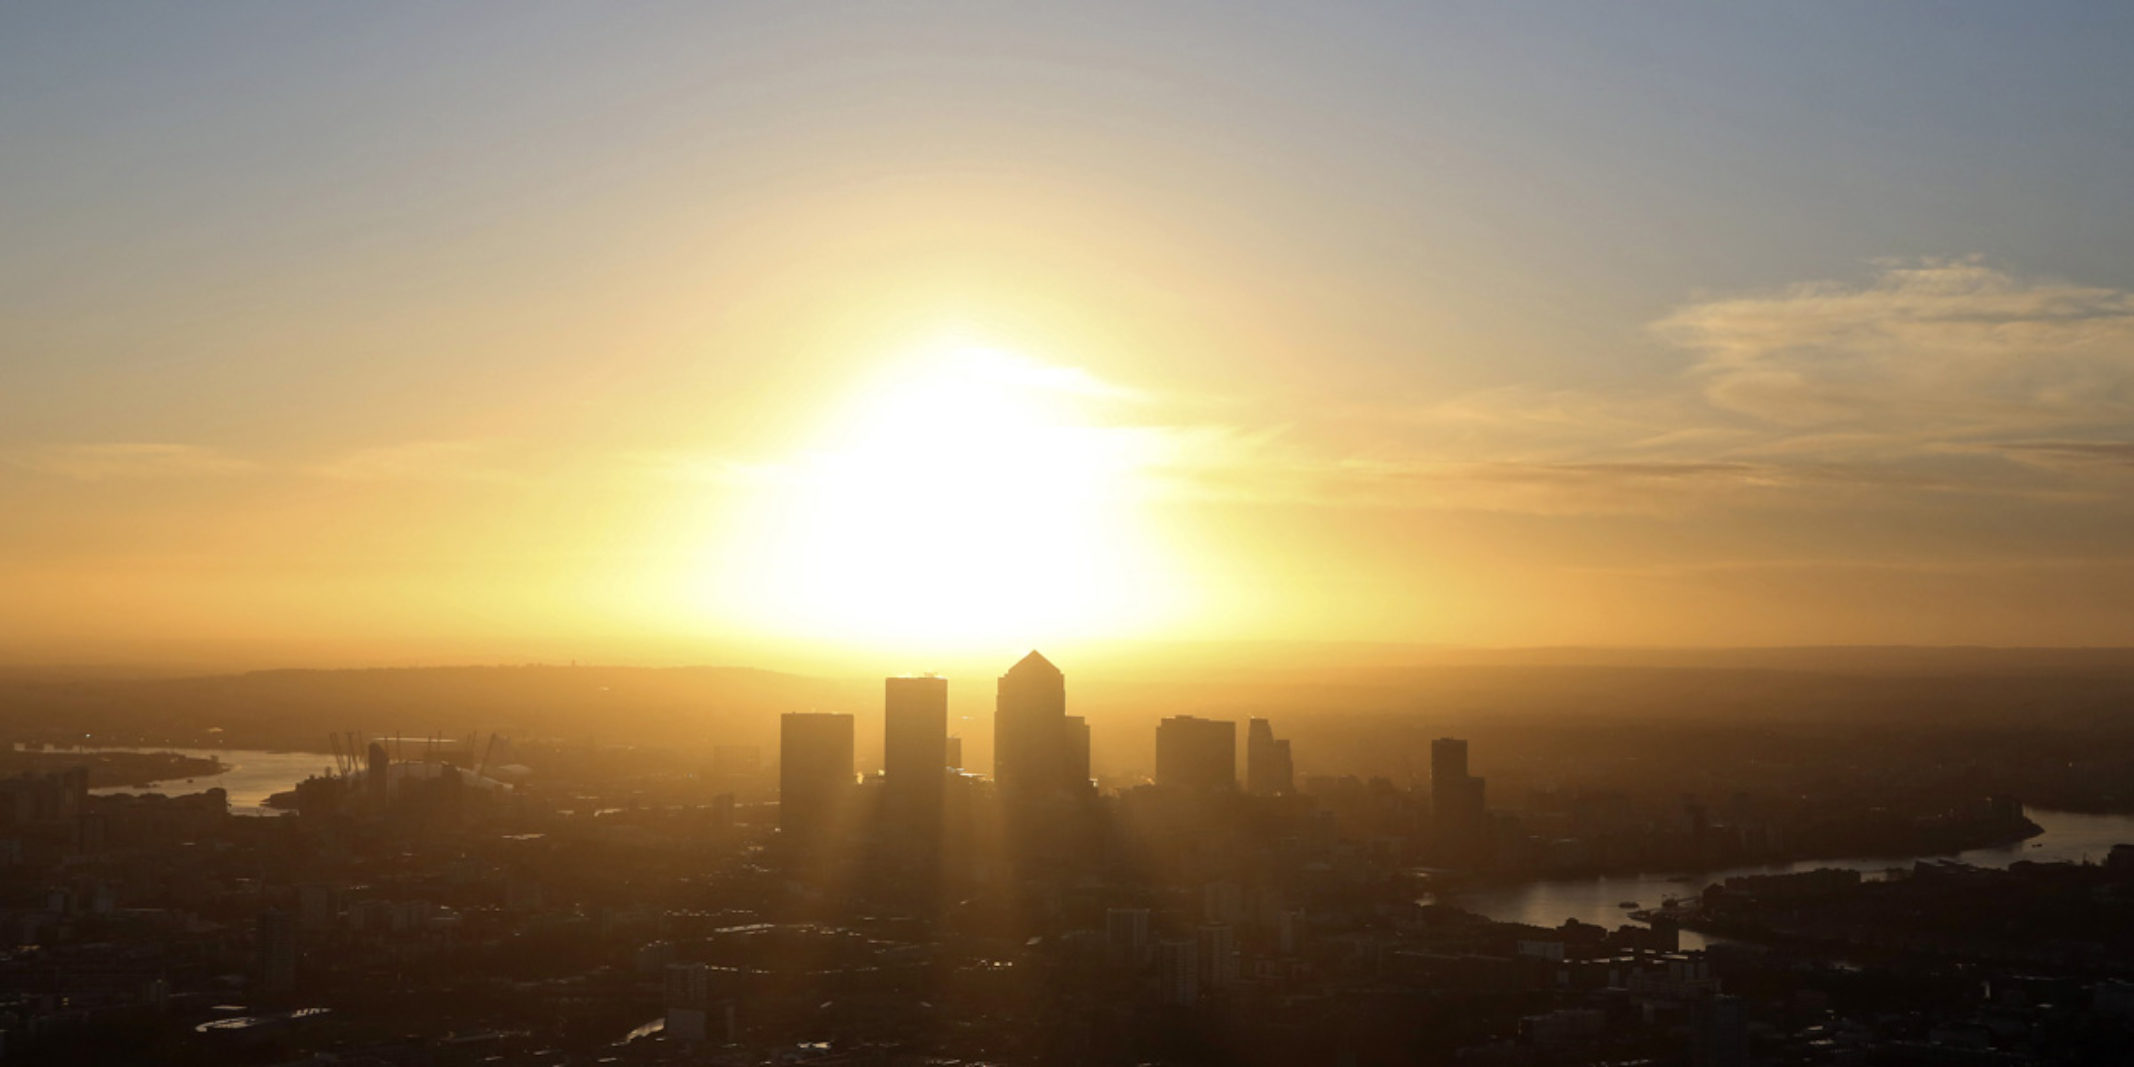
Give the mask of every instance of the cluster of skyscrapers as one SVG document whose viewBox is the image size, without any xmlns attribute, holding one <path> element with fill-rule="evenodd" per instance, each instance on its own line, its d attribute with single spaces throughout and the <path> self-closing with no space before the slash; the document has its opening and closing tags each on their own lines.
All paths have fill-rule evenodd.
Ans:
<svg viewBox="0 0 2134 1067">
<path fill-rule="evenodd" d="M 994 724 L 994 784 L 1001 798 L 1019 803 L 1090 792 L 1090 727 L 1083 717 L 1066 715 L 1064 674 L 1035 650 L 998 678 Z M 933 676 L 887 678 L 884 697 L 883 801 L 891 816 L 930 821 L 941 809 L 947 777 L 962 764 L 960 739 L 948 735 L 947 679 Z M 814 833 L 834 818 L 853 784 L 854 716 L 835 713 L 789 713 L 781 719 L 780 828 L 796 834 Z M 1236 722 L 1177 716 L 1161 720 L 1156 733 L 1156 785 L 1198 789 L 1236 789 Z M 1274 738 L 1269 720 L 1252 718 L 1248 732 L 1246 790 L 1257 795 L 1283 795 L 1293 792 L 1294 774 L 1288 741 Z"/>
</svg>

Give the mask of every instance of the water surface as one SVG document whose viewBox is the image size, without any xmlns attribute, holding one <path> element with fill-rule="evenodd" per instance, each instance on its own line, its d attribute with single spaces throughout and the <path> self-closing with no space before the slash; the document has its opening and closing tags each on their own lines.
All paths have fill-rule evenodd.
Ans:
<svg viewBox="0 0 2134 1067">
<path fill-rule="evenodd" d="M 2004 868 L 2017 861 L 2060 862 L 2102 861 L 2115 843 L 2134 843 L 2134 815 L 2088 815 L 2026 808 L 2027 816 L 2045 831 L 2027 841 L 1960 852 L 1842 860 L 1812 860 L 1773 865 L 1742 867 L 1690 875 L 1658 873 L 1574 879 L 1541 880 L 1511 885 L 1495 885 L 1437 894 L 1428 899 L 1460 907 L 1495 920 L 1556 927 L 1568 917 L 1613 928 L 1629 921 L 1623 902 L 1635 902 L 1642 908 L 1656 907 L 1667 897 L 1691 898 L 1706 886 L 1736 875 L 1786 873 L 1824 868 L 1858 869 L 1871 877 L 1894 867 L 1909 868 L 1916 860 L 1949 859 L 1979 867 Z M 1707 939 L 1686 929 L 1681 934 L 1682 948 L 1703 948 Z"/>
</svg>

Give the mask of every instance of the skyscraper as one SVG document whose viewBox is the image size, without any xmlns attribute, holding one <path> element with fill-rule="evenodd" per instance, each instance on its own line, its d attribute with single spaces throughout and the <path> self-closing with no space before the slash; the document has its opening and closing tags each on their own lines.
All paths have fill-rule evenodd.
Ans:
<svg viewBox="0 0 2134 1067">
<path fill-rule="evenodd" d="M 1441 823 L 1458 811 L 1463 799 L 1468 771 L 1468 745 L 1464 739 L 1441 738 L 1431 741 L 1431 795 L 1434 818 Z"/>
<path fill-rule="evenodd" d="M 1156 779 L 1157 785 L 1215 789 L 1236 788 L 1236 739 L 1235 722 L 1203 719 L 1192 716 L 1177 716 L 1161 720 L 1157 730 Z"/>
<path fill-rule="evenodd" d="M 270 908 L 262 912 L 256 919 L 256 947 L 258 975 L 262 988 L 272 991 L 287 991 L 295 986 L 297 967 L 297 922 L 295 916 L 279 909 Z"/>
<path fill-rule="evenodd" d="M 1485 780 L 1468 774 L 1468 744 L 1464 739 L 1442 738 L 1432 741 L 1432 760 L 1431 795 L 1434 821 L 1441 841 L 1455 849 L 1471 849 L 1481 842 L 1486 822 Z"/>
<path fill-rule="evenodd" d="M 390 790 L 390 758 L 384 744 L 374 741 L 369 744 L 367 750 L 367 763 L 364 785 L 371 806 L 380 809 L 386 806 Z"/>
<path fill-rule="evenodd" d="M 947 679 L 932 676 L 887 678 L 885 682 L 884 771 L 890 802 L 908 813 L 929 810 L 940 804 L 947 761 Z"/>
<path fill-rule="evenodd" d="M 1240 972 L 1234 931 L 1229 925 L 1217 923 L 1201 925 L 1197 932 L 1200 954 L 1198 969 L 1199 984 L 1206 989 L 1223 989 L 1235 984 Z"/>
<path fill-rule="evenodd" d="M 1200 945 L 1197 939 L 1180 938 L 1160 941 L 1157 947 L 1157 957 L 1159 968 L 1159 995 L 1162 1003 L 1175 1006 L 1191 1006 L 1197 1001 L 1200 987 L 1199 977 Z"/>
<path fill-rule="evenodd" d="M 1079 789 L 1086 785 L 1090 778 L 1090 727 L 1084 718 L 1079 716 L 1067 716 L 1064 721 L 1064 733 L 1066 748 L 1062 771 L 1066 784 L 1072 789 Z"/>
<path fill-rule="evenodd" d="M 1112 966 L 1139 967 L 1148 960 L 1150 928 L 1150 911 L 1146 908 L 1110 908 L 1106 915 L 1106 935 L 1107 957 Z"/>
<path fill-rule="evenodd" d="M 669 1040 L 696 1042 L 706 1040 L 708 1010 L 710 1003 L 712 968 L 701 962 L 667 963 L 665 970 L 666 1033 Z"/>
<path fill-rule="evenodd" d="M 1086 736 L 1086 726 L 1071 733 L 1065 712 L 1064 675 L 1038 652 L 1032 651 L 999 679 L 996 702 L 994 776 L 1002 795 L 1016 801 L 1079 788 L 1087 780 L 1086 753 L 1079 768 L 1074 764 L 1077 739 Z"/>
<path fill-rule="evenodd" d="M 1273 735 L 1270 721 L 1263 718 L 1252 718 L 1248 726 L 1246 783 L 1248 792 L 1257 795 L 1285 795 L 1293 791 L 1294 772 L 1290 754 L 1290 741 L 1278 740 Z"/>
<path fill-rule="evenodd" d="M 780 831 L 804 837 L 820 834 L 832 823 L 853 787 L 854 720 L 850 714 L 788 713 L 781 718 L 780 787 Z"/>
</svg>

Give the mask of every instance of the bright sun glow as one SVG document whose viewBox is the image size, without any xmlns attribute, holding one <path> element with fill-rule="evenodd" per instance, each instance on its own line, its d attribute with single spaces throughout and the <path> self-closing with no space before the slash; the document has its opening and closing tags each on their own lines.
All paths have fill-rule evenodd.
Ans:
<svg viewBox="0 0 2134 1067">
<path fill-rule="evenodd" d="M 790 461 L 753 471 L 752 504 L 712 591 L 720 610 L 737 609 L 775 630 L 921 648 L 973 642 L 1038 642 L 1076 636 L 1145 631 L 1168 621 L 1176 606 L 1156 540 L 1138 512 L 1150 442 L 1146 434 L 1100 421 L 1101 412 L 1132 405 L 1135 396 L 1074 369 L 1049 366 L 990 349 L 960 345 L 932 348 L 857 390 L 826 422 L 814 447 Z"/>
</svg>

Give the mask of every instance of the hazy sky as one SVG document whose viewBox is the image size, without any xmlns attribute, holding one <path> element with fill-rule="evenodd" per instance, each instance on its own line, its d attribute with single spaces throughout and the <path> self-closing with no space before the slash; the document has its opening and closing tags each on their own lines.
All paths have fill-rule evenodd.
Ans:
<svg viewBox="0 0 2134 1067">
<path fill-rule="evenodd" d="M 1440 4 L 65 4 L 0 6 L 0 655 L 31 659 L 215 658 L 259 663 L 568 657 L 676 661 L 771 657 L 804 640 L 912 656 L 1122 637 L 1420 641 L 1487 644 L 2134 643 L 2134 6 L 2104 3 Z"/>
</svg>

